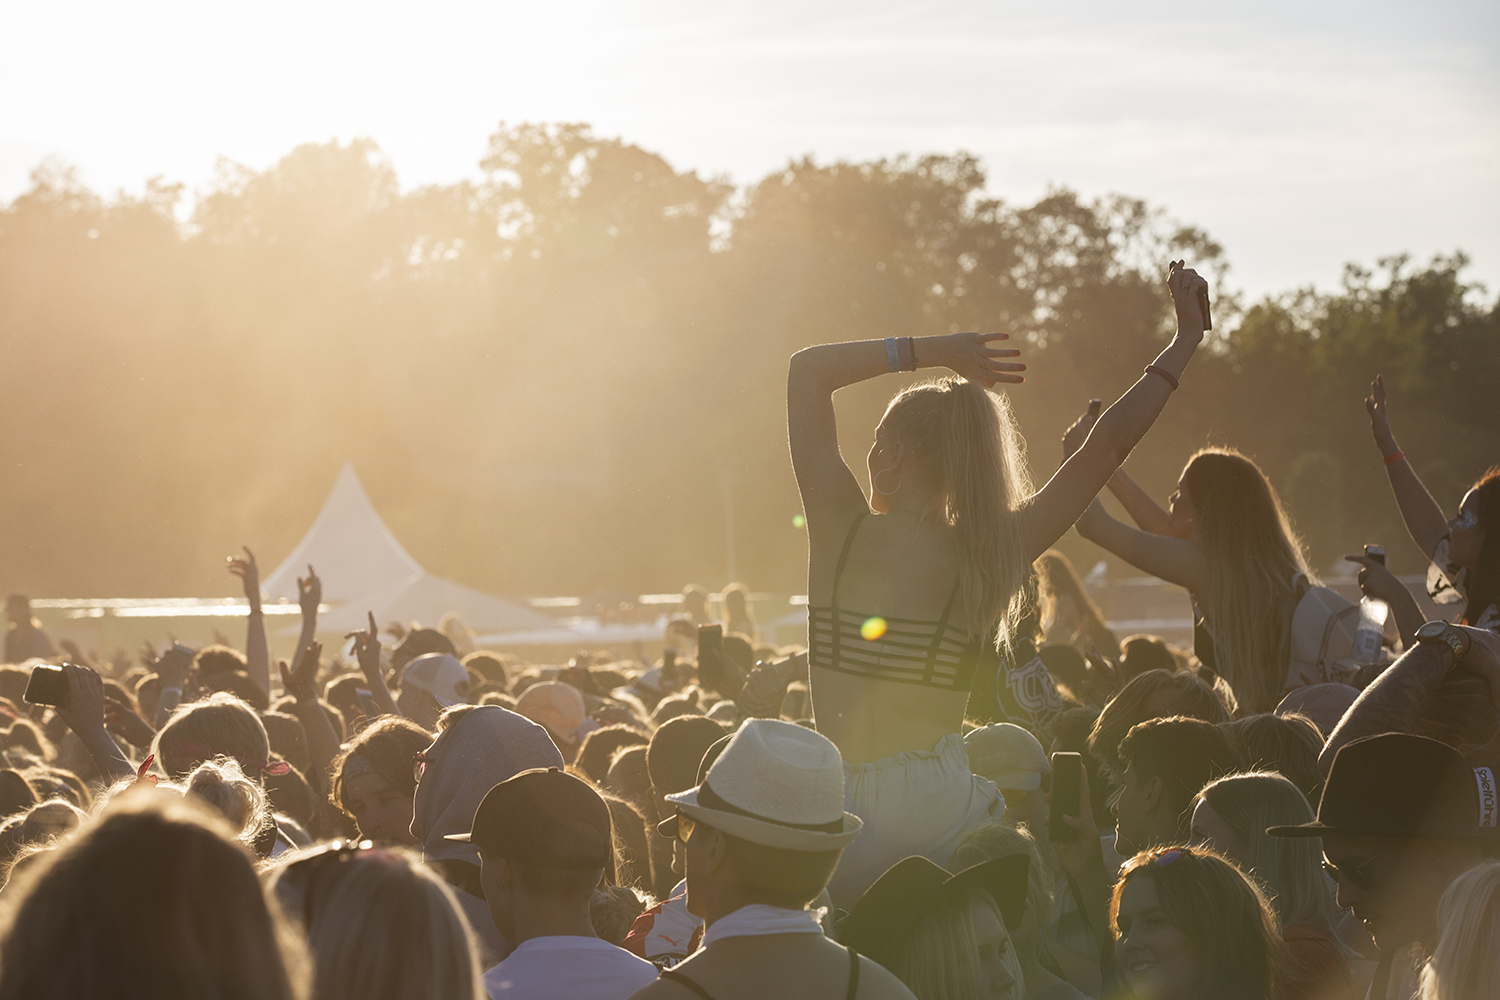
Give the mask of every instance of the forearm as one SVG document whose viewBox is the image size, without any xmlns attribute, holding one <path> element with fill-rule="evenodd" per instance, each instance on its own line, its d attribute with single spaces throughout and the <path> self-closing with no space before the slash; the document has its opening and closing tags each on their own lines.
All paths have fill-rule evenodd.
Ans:
<svg viewBox="0 0 1500 1000">
<path fill-rule="evenodd" d="M 315 640 L 317 627 L 317 617 L 315 609 L 312 613 L 304 612 L 302 617 L 301 630 L 299 636 L 297 648 L 292 662 L 299 662 Z"/>
<path fill-rule="evenodd" d="M 1452 664 L 1453 651 L 1435 644 L 1419 644 L 1403 654 L 1359 695 L 1330 735 L 1318 759 L 1320 771 L 1326 776 L 1339 749 L 1354 740 L 1384 733 L 1410 733 L 1414 731 L 1423 709 Z"/>
<path fill-rule="evenodd" d="M 271 692 L 270 661 L 265 623 L 260 602 L 257 598 L 252 604 L 247 623 L 246 656 L 248 674 L 269 696 Z"/>
<path fill-rule="evenodd" d="M 135 771 L 116 743 L 102 727 L 95 732 L 78 734 L 107 784 L 134 777 Z"/>
<path fill-rule="evenodd" d="M 1159 373 L 1144 372 L 1134 385 L 1101 415 L 1084 449 L 1097 443 L 1107 447 L 1115 471 L 1154 423 L 1174 390 L 1174 385 Z M 1179 332 L 1168 347 L 1157 356 L 1151 367 L 1167 372 L 1176 380 L 1180 380 L 1189 360 L 1201 341 L 1203 335 Z"/>
<path fill-rule="evenodd" d="M 1403 457 L 1386 465 L 1388 478 L 1404 523 L 1411 537 L 1425 555 L 1430 559 L 1439 543 L 1448 530 L 1447 518 L 1407 460 Z M 1399 454 L 1399 449 L 1393 448 L 1389 454 Z"/>
<path fill-rule="evenodd" d="M 1389 602 L 1404 650 L 1411 650 L 1415 643 L 1415 633 L 1426 620 L 1425 616 L 1413 595 L 1403 587 L 1400 594 L 1392 595 L 1394 599 Z"/>
<path fill-rule="evenodd" d="M 1140 529 L 1159 535 L 1168 535 L 1172 533 L 1172 523 L 1169 514 L 1158 505 L 1121 467 L 1114 474 L 1108 484 L 1109 490 L 1121 504 Z"/>
<path fill-rule="evenodd" d="M 889 356 L 884 339 L 825 344 L 806 348 L 793 355 L 789 370 L 789 388 L 830 394 L 839 388 L 883 375 L 890 371 Z M 943 367 L 941 337 L 912 337 L 911 341 L 913 360 L 918 368 Z"/>
<path fill-rule="evenodd" d="M 294 711 L 302 724 L 307 737 L 312 771 L 307 777 L 325 795 L 328 790 L 329 767 L 339 751 L 339 741 L 326 712 L 315 697 L 302 695 L 297 697 Z"/>
<path fill-rule="evenodd" d="M 373 670 L 364 670 L 372 698 L 382 715 L 402 716 L 384 680 L 381 669 L 378 664 Z"/>
</svg>

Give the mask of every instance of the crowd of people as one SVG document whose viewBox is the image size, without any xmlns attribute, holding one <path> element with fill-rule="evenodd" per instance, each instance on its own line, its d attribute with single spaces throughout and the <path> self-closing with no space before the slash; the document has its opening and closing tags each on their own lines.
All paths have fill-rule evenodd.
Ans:
<svg viewBox="0 0 1500 1000">
<path fill-rule="evenodd" d="M 24 597 L 13 594 L 0 689 L 0 999 L 165 997 L 342 1000 L 883 998 L 929 1000 L 1483 1000 L 1500 994 L 1500 470 L 1484 475 L 1447 518 L 1397 446 L 1378 376 L 1365 405 L 1402 519 L 1431 564 L 1427 591 L 1452 617 L 1424 623 L 1419 602 L 1373 551 L 1355 557 L 1361 590 L 1393 615 L 1374 652 L 1359 639 L 1364 610 L 1319 583 L 1269 480 L 1249 457 L 1221 447 L 1193 454 L 1164 510 L 1120 468 L 1176 390 L 1205 332 L 1204 280 L 1177 261 L 1168 274 L 1178 333 L 1119 401 L 1090 408 L 1066 434 L 1060 471 L 1035 488 L 1000 384 L 1024 378 L 1004 335 L 965 334 L 828 344 L 796 353 L 787 377 L 789 438 L 809 536 L 807 645 L 762 646 L 747 591 L 687 589 L 658 660 L 580 653 L 564 664 L 536 664 L 475 648 L 461 629 L 369 624 L 326 651 L 317 626 L 323 586 L 312 566 L 300 581 L 302 628 L 294 656 L 272 668 L 254 554 L 229 559 L 250 606 L 245 645 L 147 647 L 139 664 L 106 662 L 48 636 Z M 1072 528 L 1131 565 L 1189 590 L 1197 624 L 1191 650 L 1147 634 L 1117 639 L 1055 543 Z M 899 391 L 873 433 L 867 497 L 840 454 L 832 393 L 852 383 L 923 367 L 951 373 Z M 1107 489 L 1135 526 L 1111 517 L 1098 498 Z"/>
</svg>

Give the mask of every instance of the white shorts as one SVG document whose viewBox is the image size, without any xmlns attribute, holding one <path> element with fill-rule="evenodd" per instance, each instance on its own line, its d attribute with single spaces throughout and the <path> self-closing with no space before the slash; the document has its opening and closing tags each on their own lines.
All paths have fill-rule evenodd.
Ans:
<svg viewBox="0 0 1500 1000">
<path fill-rule="evenodd" d="M 1003 797 L 993 782 L 972 773 L 961 736 L 950 733 L 931 751 L 911 751 L 872 763 L 844 764 L 846 809 L 864 820 L 864 828 L 845 851 L 828 889 L 835 906 L 850 910 L 869 886 L 887 869 L 905 857 L 921 855 L 945 867 L 954 848 L 969 832 L 981 826 L 1001 822 L 1005 809 Z"/>
</svg>

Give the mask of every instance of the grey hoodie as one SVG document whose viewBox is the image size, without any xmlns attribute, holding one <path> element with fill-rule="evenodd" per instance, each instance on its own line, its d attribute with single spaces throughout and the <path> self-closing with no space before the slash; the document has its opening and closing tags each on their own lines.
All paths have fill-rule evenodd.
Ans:
<svg viewBox="0 0 1500 1000">
<path fill-rule="evenodd" d="M 416 788 L 411 833 L 420 841 L 425 861 L 465 862 L 476 867 L 480 864 L 478 849 L 469 843 L 444 840 L 447 834 L 469 833 L 477 807 L 492 787 L 527 769 L 565 766 L 562 757 L 544 727 L 499 706 L 479 706 L 468 712 L 440 734 L 425 752 L 426 768 Z M 514 948 L 497 931 L 484 900 L 455 885 L 451 886 L 480 943 L 481 968 L 487 968 L 502 960 Z"/>
</svg>

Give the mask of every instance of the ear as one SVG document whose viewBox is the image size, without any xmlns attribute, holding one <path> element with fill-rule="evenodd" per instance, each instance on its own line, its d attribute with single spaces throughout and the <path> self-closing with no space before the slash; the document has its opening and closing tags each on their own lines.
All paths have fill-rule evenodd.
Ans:
<svg viewBox="0 0 1500 1000">
<path fill-rule="evenodd" d="M 886 451 L 890 458 L 889 470 L 894 474 L 898 474 L 903 471 L 905 462 L 909 454 L 908 450 L 903 442 L 893 436 L 888 443 Z"/>
<path fill-rule="evenodd" d="M 1164 783 L 1158 775 L 1139 782 L 1142 796 L 1142 801 L 1147 810 L 1153 812 L 1158 810 L 1163 803 L 1164 795 Z"/>
<path fill-rule="evenodd" d="M 712 838 L 704 845 L 705 874 L 722 879 L 727 875 L 730 864 L 728 857 L 727 844 L 722 833 L 716 829 L 708 828 Z"/>
</svg>

